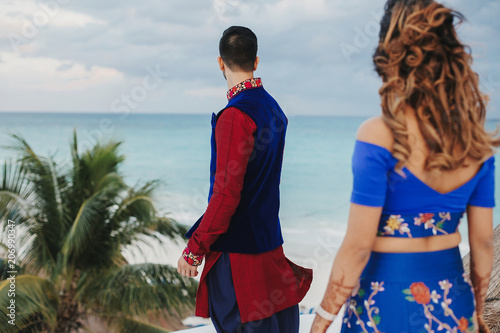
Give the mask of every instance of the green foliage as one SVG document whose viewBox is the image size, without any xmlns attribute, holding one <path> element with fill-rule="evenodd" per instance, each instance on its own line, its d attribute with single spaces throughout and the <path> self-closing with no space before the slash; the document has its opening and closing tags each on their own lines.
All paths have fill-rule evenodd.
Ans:
<svg viewBox="0 0 500 333">
<path fill-rule="evenodd" d="M 407 289 L 402 290 L 402 293 L 406 295 L 410 295 L 411 297 L 412 293 L 411 291 L 408 287 Z"/>
<path fill-rule="evenodd" d="M 38 156 L 23 138 L 14 135 L 10 148 L 18 153 L 18 159 L 14 162 L 4 164 L 0 180 L 0 226 L 2 238 L 0 242 L 6 243 L 8 219 L 16 222 L 18 258 L 18 269 L 24 273 L 16 278 L 16 301 L 18 305 L 16 316 L 17 330 L 43 329 L 50 332 L 75 331 L 87 315 L 101 317 L 111 327 L 120 328 L 119 332 L 127 332 L 136 326 L 145 328 L 140 332 L 166 332 L 160 328 L 146 324 L 140 320 L 152 314 L 168 311 L 180 311 L 184 305 L 193 305 L 197 284 L 191 279 L 185 279 L 177 274 L 175 269 L 167 265 L 151 264 L 129 265 L 121 253 L 125 246 L 139 248 L 155 239 L 161 243 L 164 238 L 175 239 L 185 233 L 186 229 L 169 218 L 158 216 L 153 199 L 158 186 L 158 181 L 151 181 L 131 187 L 125 183 L 118 168 L 125 158 L 119 152 L 120 142 L 99 143 L 87 151 L 79 153 L 76 132 L 71 147 L 71 163 L 58 164 L 52 156 Z M 7 295 L 8 280 L 0 281 L 0 308 L 5 309 L 10 299 Z M 0 332 L 12 330 L 5 321 L 0 324 Z M 0 260 L 0 272 L 5 272 L 5 262 Z"/>
<path fill-rule="evenodd" d="M 406 294 L 405 298 L 406 300 L 411 302 L 415 302 L 415 298 L 414 298 L 412 293 L 410 289 L 408 288 L 403 290 L 402 291 L 402 292 L 405 296 Z"/>
<path fill-rule="evenodd" d="M 5 314 L 4 320 L 0 321 L 0 331 L 5 333 L 12 332 L 19 332 L 19 329 L 25 329 L 31 327 L 35 324 L 34 319 L 43 324 L 38 327 L 46 330 L 55 328 L 57 321 L 57 308 L 58 298 L 53 284 L 47 280 L 36 276 L 24 274 L 25 275 L 18 275 L 15 279 L 15 297 L 9 296 L 9 290 L 13 290 L 11 286 L 11 281 L 7 279 L 0 282 L 0 307 Z M 15 327 L 7 322 L 7 308 L 11 303 L 12 298 L 15 302 Z"/>
</svg>

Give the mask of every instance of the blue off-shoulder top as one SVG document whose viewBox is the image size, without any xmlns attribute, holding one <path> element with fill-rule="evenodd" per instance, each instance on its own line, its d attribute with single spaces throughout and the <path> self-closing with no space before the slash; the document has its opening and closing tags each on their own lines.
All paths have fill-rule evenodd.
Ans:
<svg viewBox="0 0 500 333">
<path fill-rule="evenodd" d="M 382 213 L 378 228 L 378 236 L 415 238 L 455 233 L 468 205 L 491 208 L 495 206 L 494 189 L 494 156 L 485 161 L 474 177 L 461 186 L 447 193 L 441 193 L 433 189 L 411 173 L 405 166 L 402 170 L 404 176 L 396 172 L 395 168 L 397 161 L 386 148 L 373 144 L 357 140 L 352 160 L 353 186 L 351 202 L 362 205 L 376 207 L 383 207 Z"/>
</svg>

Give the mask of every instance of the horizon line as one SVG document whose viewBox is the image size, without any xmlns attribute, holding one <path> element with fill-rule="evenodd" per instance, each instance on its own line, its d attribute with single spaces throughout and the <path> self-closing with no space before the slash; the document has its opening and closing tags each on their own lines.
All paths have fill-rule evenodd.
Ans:
<svg viewBox="0 0 500 333">
<path fill-rule="evenodd" d="M 211 114 L 211 112 L 203 113 L 186 113 L 154 112 L 141 112 L 115 113 L 104 111 L 29 111 L 25 110 L 21 111 L 12 111 L 0 110 L 0 114 L 14 114 L 18 113 L 27 114 L 53 114 L 76 115 L 106 115 L 111 116 L 138 115 L 163 115 L 186 116 L 205 116 Z M 288 113 L 284 113 L 290 116 L 295 116 L 299 117 L 303 116 L 310 117 L 333 117 L 356 118 L 367 118 L 379 115 L 381 114 L 369 115 L 346 115 L 338 114 L 340 115 L 328 114 L 298 114 Z M 486 117 L 486 121 L 500 121 L 500 116 L 496 115 L 492 117 Z"/>
</svg>

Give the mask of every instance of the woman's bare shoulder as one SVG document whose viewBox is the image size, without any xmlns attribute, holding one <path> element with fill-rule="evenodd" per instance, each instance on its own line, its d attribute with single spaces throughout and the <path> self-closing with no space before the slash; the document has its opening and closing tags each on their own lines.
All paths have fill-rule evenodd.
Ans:
<svg viewBox="0 0 500 333">
<path fill-rule="evenodd" d="M 362 123 L 358 129 L 356 140 L 365 142 L 380 146 L 392 151 L 394 141 L 391 129 L 385 123 L 382 116 L 380 115 L 368 119 Z"/>
</svg>

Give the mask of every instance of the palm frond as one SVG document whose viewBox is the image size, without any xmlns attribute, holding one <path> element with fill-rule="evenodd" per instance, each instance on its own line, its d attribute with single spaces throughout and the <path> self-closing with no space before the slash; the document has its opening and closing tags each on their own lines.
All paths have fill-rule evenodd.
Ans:
<svg viewBox="0 0 500 333">
<path fill-rule="evenodd" d="M 181 237 L 187 232 L 187 229 L 170 218 L 157 216 L 154 204 L 153 197 L 159 183 L 157 181 L 153 181 L 129 190 L 128 195 L 119 203 L 117 208 L 110 220 L 110 225 L 114 230 L 115 238 L 121 245 L 133 245 L 140 246 L 142 241 L 147 240 L 143 235 L 155 238 L 162 244 L 162 240 L 158 235 L 160 234 L 168 237 L 174 239 Z"/>
<path fill-rule="evenodd" d="M 41 165 L 41 161 L 37 154 L 35 153 L 25 139 L 19 135 L 13 133 L 12 138 L 12 143 L 4 147 L 12 150 L 19 152 L 21 157 L 20 161 L 24 162 L 28 162 L 31 164 L 36 164 Z"/>
<path fill-rule="evenodd" d="M 2 177 L 0 183 L 0 222 L 5 228 L 8 220 L 14 220 L 18 225 L 24 222 L 28 219 L 30 207 L 30 199 L 32 195 L 32 188 L 29 183 L 29 179 L 27 175 L 17 163 L 5 162 L 3 166 Z"/>
<path fill-rule="evenodd" d="M 58 177 L 57 173 L 56 172 L 56 167 L 55 163 L 53 159 L 49 159 L 47 163 L 49 167 L 50 175 L 50 177 L 52 181 L 52 185 L 54 190 L 56 206 L 56 210 L 60 221 L 63 221 L 63 206 L 61 196 L 61 190 L 59 186 Z"/>
<path fill-rule="evenodd" d="M 117 173 L 119 164 L 124 161 L 124 156 L 119 154 L 118 149 L 122 142 L 109 142 L 104 144 L 97 143 L 92 150 L 89 150 L 82 154 L 80 158 L 82 164 L 85 169 L 88 180 L 87 186 L 94 193 L 104 177 L 111 173 Z"/>
<path fill-rule="evenodd" d="M 158 232 L 160 234 L 167 236 L 172 239 L 179 237 L 183 237 L 189 230 L 183 225 L 178 223 L 174 220 L 170 218 L 164 217 L 159 217 L 150 225 L 151 230 Z"/>
<path fill-rule="evenodd" d="M 22 171 L 25 175 L 25 182 L 29 183 L 32 198 L 29 202 L 29 209 L 30 221 L 37 225 L 27 229 L 27 232 L 33 232 L 39 240 L 37 245 L 46 247 L 42 252 L 51 255 L 45 256 L 47 259 L 45 266 L 51 266 L 61 246 L 63 236 L 69 226 L 66 222 L 64 207 L 62 203 L 62 194 L 66 189 L 68 185 L 65 175 L 59 175 L 60 169 L 52 157 L 46 157 L 38 156 L 24 139 L 17 135 L 12 135 L 13 143 L 9 148 L 19 153 L 18 162 Z"/>
<path fill-rule="evenodd" d="M 53 273 L 55 259 L 51 250 L 51 245 L 47 243 L 47 238 L 50 237 L 50 233 L 43 232 L 43 225 L 37 224 L 35 223 L 28 228 L 25 232 L 19 233 L 17 243 L 22 244 L 23 248 L 19 255 L 19 259 L 26 271 L 32 274 L 37 274 L 42 270 L 49 274 Z M 43 236 L 47 234 L 47 237 Z"/>
<path fill-rule="evenodd" d="M 95 230 L 95 221 L 99 219 L 99 215 L 103 210 L 103 199 L 98 195 L 94 195 L 94 196 L 84 201 L 65 239 L 61 250 L 63 255 L 67 257 L 80 255 L 92 242 L 92 237 Z"/>
<path fill-rule="evenodd" d="M 197 282 L 193 279 L 182 278 L 175 269 L 167 265 L 144 263 L 142 264 L 128 265 L 110 270 L 103 275 L 91 277 L 88 273 L 80 279 L 81 283 L 77 287 L 78 291 L 75 297 L 98 312 L 120 313 L 126 316 L 144 316 L 151 312 L 175 309 L 178 313 L 181 309 L 180 304 L 194 304 Z"/>
<path fill-rule="evenodd" d="M 127 194 L 120 204 L 112 219 L 112 220 L 122 220 L 127 217 L 132 216 L 140 220 L 149 221 L 156 212 L 153 201 L 153 197 L 154 193 L 157 189 L 159 182 L 157 181 L 150 181 L 141 186 L 137 185 L 129 189 Z"/>
<path fill-rule="evenodd" d="M 9 291 L 11 284 L 11 280 L 4 280 L 0 282 L 0 307 L 5 311 L 11 303 L 12 298 L 15 300 L 15 326 L 9 324 L 7 318 L 0 321 L 0 331 L 6 333 L 15 332 L 32 327 L 35 323 L 46 329 L 50 329 L 55 327 L 57 323 L 57 311 L 58 297 L 54 287 L 50 281 L 33 275 L 17 275 L 15 278 L 15 298 Z"/>
</svg>

